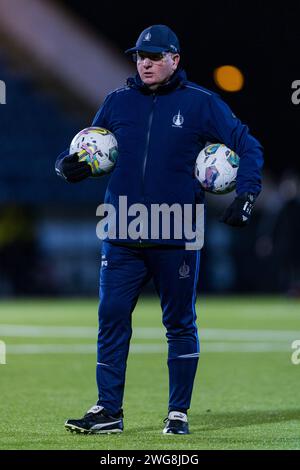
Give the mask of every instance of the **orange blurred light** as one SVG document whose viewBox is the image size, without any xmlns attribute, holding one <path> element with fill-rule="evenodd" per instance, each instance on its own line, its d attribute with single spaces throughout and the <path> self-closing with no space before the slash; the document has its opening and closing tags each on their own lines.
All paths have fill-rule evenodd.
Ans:
<svg viewBox="0 0 300 470">
<path fill-rule="evenodd" d="M 237 67 L 230 65 L 225 65 L 219 67 L 214 70 L 214 79 L 218 87 L 226 91 L 232 92 L 236 92 L 242 89 L 244 82 L 244 78 L 243 74 Z"/>
</svg>

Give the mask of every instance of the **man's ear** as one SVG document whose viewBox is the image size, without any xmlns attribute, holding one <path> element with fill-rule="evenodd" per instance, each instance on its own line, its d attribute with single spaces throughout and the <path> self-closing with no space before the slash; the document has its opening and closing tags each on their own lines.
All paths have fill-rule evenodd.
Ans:
<svg viewBox="0 0 300 470">
<path fill-rule="evenodd" d="M 172 58 L 173 60 L 173 66 L 174 68 L 172 69 L 176 70 L 178 66 L 180 60 L 180 56 L 179 54 L 175 54 L 175 56 L 174 54 Z"/>
</svg>

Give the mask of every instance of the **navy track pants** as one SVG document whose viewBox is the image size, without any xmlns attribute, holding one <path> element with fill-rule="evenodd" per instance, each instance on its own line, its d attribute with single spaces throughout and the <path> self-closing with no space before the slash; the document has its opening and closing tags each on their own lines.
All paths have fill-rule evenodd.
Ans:
<svg viewBox="0 0 300 470">
<path fill-rule="evenodd" d="M 193 386 L 199 355 L 199 343 L 196 322 L 195 301 L 199 267 L 200 251 L 188 251 L 183 248 L 175 247 L 133 247 L 103 241 L 102 248 L 102 259 L 100 275 L 100 295 L 97 370 L 98 400 L 97 404 L 102 406 L 112 414 L 117 413 L 122 406 L 125 381 L 126 365 L 132 329 L 131 324 L 131 317 L 140 293 L 143 286 L 152 278 L 156 289 L 160 298 L 163 315 L 162 319 L 165 327 L 168 345 L 169 393 L 169 411 L 173 410 L 186 412 L 190 405 Z"/>
</svg>

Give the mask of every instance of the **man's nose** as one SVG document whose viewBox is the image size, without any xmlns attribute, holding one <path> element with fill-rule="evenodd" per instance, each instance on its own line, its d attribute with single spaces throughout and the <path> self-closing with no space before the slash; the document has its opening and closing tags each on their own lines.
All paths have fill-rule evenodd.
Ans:
<svg viewBox="0 0 300 470">
<path fill-rule="evenodd" d="M 148 68 L 152 66 L 152 62 L 149 58 L 145 57 L 143 63 L 144 67 Z"/>
</svg>

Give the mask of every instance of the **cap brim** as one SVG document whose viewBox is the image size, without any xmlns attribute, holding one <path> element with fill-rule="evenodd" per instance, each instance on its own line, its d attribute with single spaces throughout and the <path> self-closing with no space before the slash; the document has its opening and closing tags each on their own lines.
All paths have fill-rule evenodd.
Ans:
<svg viewBox="0 0 300 470">
<path fill-rule="evenodd" d="M 133 53 L 138 51 L 145 52 L 154 53 L 167 52 L 168 50 L 164 48 L 160 47 L 152 46 L 145 46 L 141 47 L 134 47 L 126 50 L 124 54 L 128 54 Z"/>
</svg>

